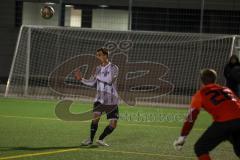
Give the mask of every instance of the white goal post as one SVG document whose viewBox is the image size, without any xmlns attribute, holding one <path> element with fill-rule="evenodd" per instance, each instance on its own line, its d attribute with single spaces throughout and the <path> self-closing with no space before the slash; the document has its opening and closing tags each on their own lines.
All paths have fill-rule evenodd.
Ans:
<svg viewBox="0 0 240 160">
<path fill-rule="evenodd" d="M 66 97 L 69 98 L 80 98 L 87 99 L 95 94 L 95 89 L 86 87 L 74 79 L 73 72 L 75 68 L 80 68 L 82 73 L 85 77 L 89 78 L 97 62 L 94 57 L 96 50 L 101 47 L 105 47 L 109 49 L 110 53 L 110 60 L 118 66 L 120 71 L 118 81 L 120 96 L 124 102 L 127 99 L 132 101 L 136 100 L 138 104 L 145 104 L 158 105 L 163 104 L 166 106 L 181 106 L 189 103 L 191 95 L 199 88 L 199 73 L 202 68 L 214 68 L 218 73 L 218 83 L 224 84 L 223 69 L 228 60 L 229 56 L 233 54 L 238 47 L 239 37 L 234 35 L 206 34 L 162 32 L 138 31 L 117 31 L 89 29 L 65 27 L 28 26 L 22 26 L 20 30 L 15 52 L 5 93 L 6 97 L 18 97 L 45 98 L 49 99 Z"/>
</svg>

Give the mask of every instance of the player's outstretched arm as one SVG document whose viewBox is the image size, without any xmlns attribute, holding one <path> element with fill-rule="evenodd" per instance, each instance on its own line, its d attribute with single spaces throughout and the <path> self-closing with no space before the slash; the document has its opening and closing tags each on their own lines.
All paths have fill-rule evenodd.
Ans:
<svg viewBox="0 0 240 160">
<path fill-rule="evenodd" d="M 94 86 L 96 84 L 96 80 L 95 76 L 91 76 L 90 79 L 86 79 L 82 78 L 80 71 L 80 69 L 76 69 L 74 73 L 75 79 L 78 80 L 79 80 L 84 84 L 88 86 Z"/>
<path fill-rule="evenodd" d="M 97 81 L 95 77 L 93 76 L 91 76 L 90 79 L 86 79 L 82 78 L 81 82 L 86 85 L 89 86 L 94 86 L 95 85 Z"/>
<path fill-rule="evenodd" d="M 182 128 L 181 135 L 175 140 L 173 144 L 175 149 L 177 150 L 181 150 L 185 142 L 188 135 L 192 129 L 199 113 L 199 110 L 197 109 L 193 109 L 191 108 L 186 119 Z"/>
</svg>

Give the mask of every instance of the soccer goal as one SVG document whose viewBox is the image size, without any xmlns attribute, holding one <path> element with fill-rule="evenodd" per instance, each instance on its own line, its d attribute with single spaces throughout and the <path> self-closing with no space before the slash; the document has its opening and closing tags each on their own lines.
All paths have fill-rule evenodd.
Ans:
<svg viewBox="0 0 240 160">
<path fill-rule="evenodd" d="M 199 88 L 199 80 L 198 76 L 201 69 L 206 68 L 213 68 L 219 73 L 218 83 L 224 84 L 223 69 L 230 55 L 233 54 L 235 46 L 239 37 L 230 35 L 204 34 L 182 33 L 132 31 L 121 31 L 99 30 L 77 28 L 57 27 L 22 26 L 20 31 L 5 93 L 6 96 L 55 99 L 53 98 L 75 98 L 88 99 L 94 97 L 96 89 L 87 87 L 83 85 L 74 79 L 73 73 L 76 68 L 80 68 L 81 72 L 84 77 L 89 78 L 98 63 L 95 57 L 96 48 L 104 47 L 108 48 L 110 52 L 110 61 L 119 66 L 118 85 L 119 94 L 123 102 L 131 102 L 135 101 L 139 104 L 149 104 L 153 105 L 178 106 L 188 104 L 192 95 Z"/>
</svg>

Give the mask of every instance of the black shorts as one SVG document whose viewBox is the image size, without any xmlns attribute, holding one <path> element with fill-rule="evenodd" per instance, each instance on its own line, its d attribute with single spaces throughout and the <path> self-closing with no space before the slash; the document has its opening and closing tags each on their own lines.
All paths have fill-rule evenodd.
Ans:
<svg viewBox="0 0 240 160">
<path fill-rule="evenodd" d="M 106 105 L 102 104 L 99 102 L 95 102 L 93 108 L 93 112 L 100 112 L 102 115 L 102 113 L 106 113 L 107 117 L 107 119 L 119 119 L 119 114 L 118 105 Z"/>
<path fill-rule="evenodd" d="M 228 122 L 213 122 L 211 126 L 206 130 L 196 143 L 194 147 L 196 155 L 199 157 L 200 155 L 207 154 L 212 150 L 218 145 L 222 142 L 227 140 L 228 141 L 232 144 L 235 154 L 239 157 L 240 157 L 240 119 L 235 119 L 237 120 L 226 121 Z"/>
</svg>

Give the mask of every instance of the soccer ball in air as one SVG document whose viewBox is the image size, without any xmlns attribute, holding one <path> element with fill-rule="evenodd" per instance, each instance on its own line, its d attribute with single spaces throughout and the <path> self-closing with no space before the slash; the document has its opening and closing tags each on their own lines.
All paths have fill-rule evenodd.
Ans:
<svg viewBox="0 0 240 160">
<path fill-rule="evenodd" d="M 42 7 L 40 12 L 41 16 L 45 19 L 49 19 L 52 18 L 55 12 L 53 7 L 48 5 L 46 5 Z"/>
</svg>

